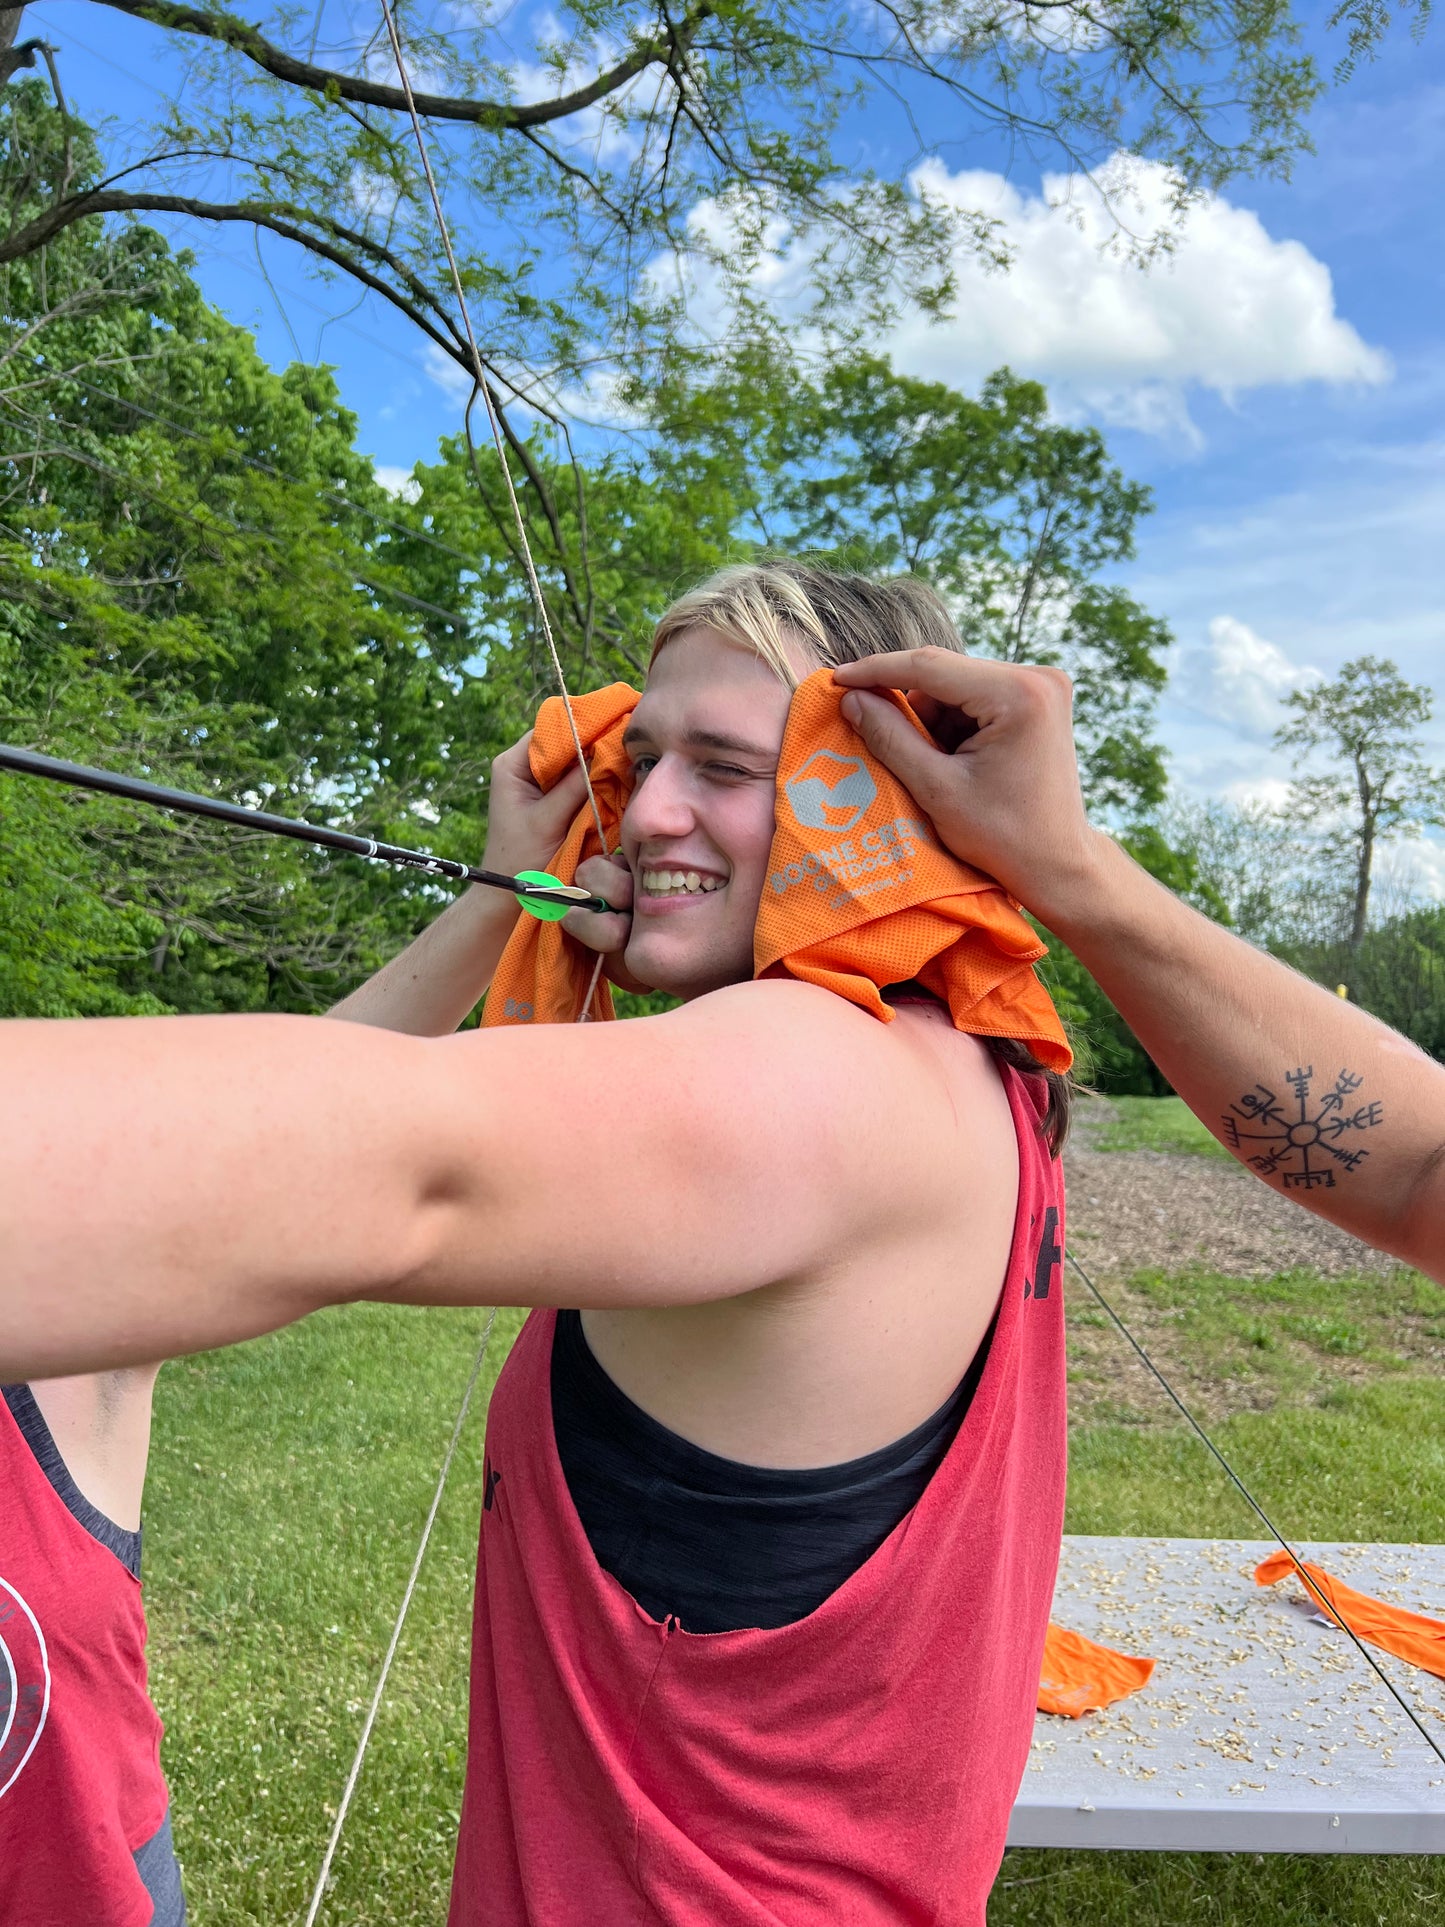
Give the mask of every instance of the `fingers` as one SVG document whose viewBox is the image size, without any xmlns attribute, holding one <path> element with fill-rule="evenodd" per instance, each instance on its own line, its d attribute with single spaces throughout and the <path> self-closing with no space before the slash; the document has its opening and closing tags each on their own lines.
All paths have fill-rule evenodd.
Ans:
<svg viewBox="0 0 1445 1927">
<path fill-rule="evenodd" d="M 615 853 L 612 857 L 594 857 L 578 866 L 574 881 L 615 907 L 611 912 L 571 911 L 562 921 L 562 928 L 589 949 L 610 955 L 625 949 L 631 932 L 633 892 L 633 878 L 624 858 Z"/>
<path fill-rule="evenodd" d="M 925 810 L 930 812 L 953 759 L 920 734 L 890 701 L 871 693 L 850 691 L 841 704 L 842 714 L 862 738 L 869 751 L 886 765 Z"/>
</svg>

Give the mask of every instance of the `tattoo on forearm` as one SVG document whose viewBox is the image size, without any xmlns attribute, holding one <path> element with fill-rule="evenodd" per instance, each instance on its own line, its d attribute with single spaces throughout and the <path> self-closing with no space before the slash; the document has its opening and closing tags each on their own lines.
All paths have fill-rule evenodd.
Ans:
<svg viewBox="0 0 1445 1927">
<path fill-rule="evenodd" d="M 1330 1089 L 1316 1092 L 1314 1067 L 1310 1066 L 1287 1072 L 1282 1080 L 1293 1094 L 1282 1096 L 1260 1083 L 1234 1103 L 1222 1118 L 1224 1140 L 1264 1177 L 1279 1175 L 1285 1188 L 1334 1188 L 1338 1170 L 1355 1171 L 1369 1154 L 1368 1149 L 1350 1142 L 1351 1136 L 1383 1122 L 1382 1105 L 1377 1101 L 1349 1105 L 1364 1080 L 1342 1068 Z"/>
</svg>

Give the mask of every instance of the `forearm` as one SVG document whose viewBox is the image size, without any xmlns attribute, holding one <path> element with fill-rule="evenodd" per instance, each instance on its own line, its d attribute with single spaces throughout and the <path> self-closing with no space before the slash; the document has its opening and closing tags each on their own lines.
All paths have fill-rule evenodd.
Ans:
<svg viewBox="0 0 1445 1927">
<path fill-rule="evenodd" d="M 477 885 L 468 890 L 397 956 L 329 1012 L 331 1017 L 418 1036 L 441 1037 L 455 1031 L 485 994 L 520 911 L 514 898 L 504 891 Z"/>
<path fill-rule="evenodd" d="M 225 1017 L 32 1022 L 0 1024 L 5 1099 L 0 1186 L 0 1379 L 13 1380 L 124 1366 L 257 1336 L 340 1299 L 387 1292 L 408 1275 L 427 1216 L 427 1108 L 421 1082 L 431 1047 L 378 1031 L 364 1036 L 306 1017 Z M 395 1118 L 410 1113 L 415 1128 L 398 1130 Z"/>
<path fill-rule="evenodd" d="M 1108 838 L 1096 836 L 1085 864 L 1053 881 L 1037 912 L 1093 974 L 1183 1100 L 1229 1148 L 1266 1182 L 1365 1240 L 1445 1280 L 1445 1071 L 1395 1032 L 1199 915 L 1150 878 Z"/>
</svg>

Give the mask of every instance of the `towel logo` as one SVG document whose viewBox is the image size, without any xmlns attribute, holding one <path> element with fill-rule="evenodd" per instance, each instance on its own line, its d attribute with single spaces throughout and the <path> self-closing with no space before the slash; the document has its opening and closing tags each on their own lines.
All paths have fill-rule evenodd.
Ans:
<svg viewBox="0 0 1445 1927">
<path fill-rule="evenodd" d="M 827 750 L 818 750 L 784 786 L 796 821 L 804 828 L 842 834 L 855 827 L 877 797 L 876 785 L 866 765 L 859 758 L 841 757 Z"/>
</svg>

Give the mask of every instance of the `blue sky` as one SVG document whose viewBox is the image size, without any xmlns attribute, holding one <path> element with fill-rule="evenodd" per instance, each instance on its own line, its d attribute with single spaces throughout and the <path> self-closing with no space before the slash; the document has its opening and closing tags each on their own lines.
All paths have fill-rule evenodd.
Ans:
<svg viewBox="0 0 1445 1927">
<path fill-rule="evenodd" d="M 1046 204 L 1060 184 L 1016 165 L 1005 180 L 985 142 L 945 148 L 927 164 L 934 188 L 993 206 L 1008 221 L 1018 262 L 1008 278 L 965 271 L 956 319 L 935 328 L 907 315 L 883 344 L 902 367 L 966 387 L 1002 360 L 1047 382 L 1061 412 L 1100 423 L 1125 471 L 1152 484 L 1158 504 L 1125 577 L 1138 596 L 1172 623 L 1178 643 L 1160 721 L 1178 785 L 1198 795 L 1275 794 L 1288 769 L 1269 743 L 1285 692 L 1363 652 L 1387 655 L 1438 696 L 1431 749 L 1445 763 L 1445 264 L 1438 184 L 1445 175 L 1445 25 L 1419 43 L 1397 30 L 1381 58 L 1325 98 L 1312 123 L 1317 153 L 1298 164 L 1292 183 L 1241 182 L 1191 217 L 1173 259 L 1144 274 L 1098 252 L 1104 229 L 1087 198 L 1078 202 L 1084 233 Z M 431 375 L 422 345 L 389 313 L 313 276 L 285 244 L 231 230 L 218 236 L 173 222 L 168 231 L 195 252 L 206 293 L 231 316 L 255 329 L 263 353 L 280 365 L 298 355 L 334 362 L 364 448 L 387 470 L 405 470 L 458 425 L 456 393 Z M 50 0 L 27 10 L 25 29 L 59 45 L 65 83 L 78 110 L 121 131 L 155 114 L 160 90 L 184 82 L 184 56 L 159 32 L 100 7 Z M 1445 897 L 1445 842 L 1433 837 L 1411 862 L 1422 887 Z M 904 159 L 903 128 L 874 113 L 865 132 L 876 162 Z M 1144 168 L 1133 183 L 1144 204 L 1159 185 Z"/>
</svg>

